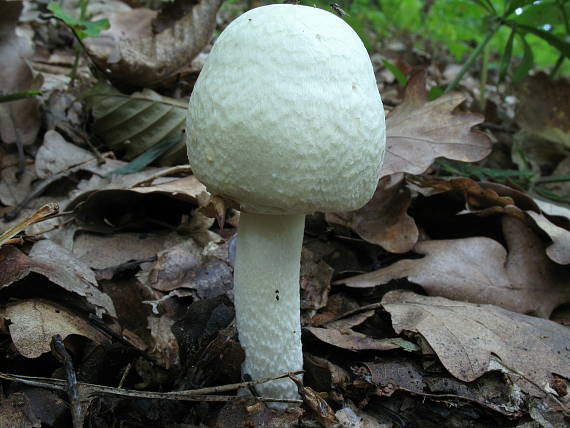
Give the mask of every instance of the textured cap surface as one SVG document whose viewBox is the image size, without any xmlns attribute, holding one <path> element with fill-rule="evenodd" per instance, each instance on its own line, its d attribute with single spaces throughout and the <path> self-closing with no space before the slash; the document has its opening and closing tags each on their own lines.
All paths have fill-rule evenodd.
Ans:
<svg viewBox="0 0 570 428">
<path fill-rule="evenodd" d="M 384 111 L 369 56 L 359 37 L 343 20 L 331 13 L 313 7 L 279 4 L 252 9 L 233 21 L 218 38 L 197 81 L 190 100 L 187 128 L 188 157 L 194 172 L 210 192 L 228 197 L 240 203 L 243 210 L 258 213 L 306 214 L 315 211 L 345 211 L 359 208 L 370 199 L 376 187 L 384 153 L 385 139 Z"/>
</svg>

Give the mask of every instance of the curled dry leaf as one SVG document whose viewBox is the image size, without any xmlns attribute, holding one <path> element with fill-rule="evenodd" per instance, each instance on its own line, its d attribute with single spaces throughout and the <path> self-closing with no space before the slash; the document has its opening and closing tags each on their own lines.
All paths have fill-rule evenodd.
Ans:
<svg viewBox="0 0 570 428">
<path fill-rule="evenodd" d="M 461 93 L 447 93 L 431 102 L 427 102 L 426 79 L 425 72 L 418 72 L 411 77 L 407 86 L 403 102 L 390 112 L 386 120 L 387 134 L 387 151 L 381 175 L 384 176 L 400 172 L 415 174 L 422 173 L 439 157 L 468 162 L 479 161 L 489 154 L 491 149 L 490 139 L 483 133 L 470 129 L 484 120 L 482 115 L 470 113 L 452 113 L 465 99 Z"/>
<path fill-rule="evenodd" d="M 161 317 L 151 316 L 147 318 L 148 325 L 153 342 L 153 346 L 151 350 L 150 354 L 154 356 L 159 365 L 168 369 L 178 364 L 179 364 L 179 347 L 175 336 L 172 331 L 172 326 L 176 323 L 165 315 L 159 316 Z"/>
<path fill-rule="evenodd" d="M 8 305 L 5 310 L 4 317 L 10 319 L 9 331 L 13 342 L 17 350 L 24 356 L 28 358 L 36 358 L 45 353 L 50 352 L 50 344 L 53 336 L 59 334 L 64 338 L 69 335 L 74 334 L 86 337 L 99 344 L 108 342 L 108 338 L 78 315 L 61 306 L 45 301 L 35 299 Z"/>
<path fill-rule="evenodd" d="M 527 211 L 527 214 L 533 219 L 537 226 L 547 234 L 553 242 L 546 249 L 546 253 L 550 259 L 557 263 L 565 265 L 570 264 L 570 231 L 556 225 L 543 215 L 537 213 L 532 211 Z"/>
<path fill-rule="evenodd" d="M 478 378 L 487 372 L 501 369 L 512 375 L 512 381 L 518 384 L 526 391 L 541 395 L 553 386 L 553 373 L 570 379 L 570 355 L 567 348 L 570 341 L 570 330 L 554 322 L 508 311 L 492 305 L 478 305 L 450 300 L 440 297 L 421 296 L 411 292 L 397 290 L 387 293 L 382 300 L 385 310 L 390 313 L 395 332 L 410 331 L 420 334 L 429 344 L 449 372 L 458 379 L 469 382 Z"/>
<path fill-rule="evenodd" d="M 155 180 L 159 183 L 155 185 L 138 185 L 130 186 L 128 176 L 122 176 L 125 180 L 124 184 L 120 181 L 113 181 L 105 189 L 88 191 L 83 193 L 76 198 L 67 206 L 65 210 L 73 210 L 76 219 L 84 228 L 98 232 L 113 232 L 126 229 L 145 230 L 156 228 L 156 224 L 169 224 L 175 227 L 180 225 L 181 218 L 190 213 L 192 209 L 196 208 L 198 195 L 205 191 L 205 186 L 193 176 L 177 179 L 171 177 Z"/>
<path fill-rule="evenodd" d="M 109 14 L 110 29 L 102 32 L 100 37 L 84 39 L 84 43 L 92 60 L 113 80 L 117 80 L 130 85 L 145 87 L 157 85 L 189 64 L 208 42 L 216 24 L 216 13 L 223 0 L 205 0 L 198 2 L 192 2 L 192 8 L 183 8 L 184 15 L 177 15 L 178 21 L 168 23 L 167 28 L 156 28 L 164 31 L 158 33 L 153 31 L 152 24 L 157 15 L 155 11 L 141 8 L 126 12 Z"/>
<path fill-rule="evenodd" d="M 0 288 L 11 286 L 32 273 L 36 273 L 45 277 L 55 284 L 68 291 L 84 298 L 88 304 L 99 316 L 104 313 L 116 318 L 116 313 L 112 300 L 105 294 L 99 290 L 93 272 L 82 262 L 77 259 L 61 247 L 51 241 L 46 240 L 37 242 L 28 256 L 12 246 L 5 246 L 0 248 Z"/>
<path fill-rule="evenodd" d="M 343 213 L 326 213 L 326 218 L 329 223 L 335 223 L 348 227 L 368 242 L 379 245 L 391 253 L 404 253 L 410 251 L 417 242 L 419 234 L 415 221 L 407 213 L 411 200 L 411 194 L 405 183 L 404 174 L 393 174 L 381 179 L 373 197 L 365 206 L 355 211 Z"/>
<path fill-rule="evenodd" d="M 156 256 L 158 252 L 184 241 L 186 238 L 175 232 L 165 234 L 163 233 L 118 233 L 110 235 L 104 235 L 85 232 L 76 234 L 73 241 L 73 254 L 93 269 L 101 270 L 115 267 L 133 260 L 149 260 Z M 103 247 L 106 251 L 100 251 Z"/>
<path fill-rule="evenodd" d="M 362 362 L 360 366 L 353 369 L 358 378 L 357 382 L 372 385 L 375 389 L 375 393 L 382 396 L 391 396 L 397 391 L 403 391 L 453 402 L 458 399 L 474 402 L 509 416 L 520 416 L 522 404 L 520 398 L 520 394 L 514 393 L 501 374 L 486 375 L 472 382 L 463 382 L 452 377 L 444 371 L 426 370 L 416 361 L 401 357 L 399 358 L 383 358 L 373 362 Z"/>
<path fill-rule="evenodd" d="M 88 151 L 66 141 L 61 134 L 53 130 L 49 130 L 44 136 L 43 144 L 38 150 L 35 160 L 35 166 L 36 172 L 39 178 L 45 178 L 49 176 L 66 170 L 71 167 L 87 162 L 93 159 L 94 155 Z"/>
<path fill-rule="evenodd" d="M 425 241 L 417 244 L 413 251 L 425 256 L 418 259 L 404 259 L 379 270 L 338 281 L 352 287 L 371 287 L 389 282 L 396 279 L 405 278 L 424 287 L 429 294 L 468 302 L 494 304 L 510 310 L 525 313 L 533 313 L 542 317 L 549 317 L 553 309 L 570 301 L 570 288 L 567 284 L 568 270 L 550 261 L 545 255 L 543 242 L 532 230 L 518 219 L 508 216 L 503 216 L 503 228 L 509 249 L 508 253 L 502 245 L 490 238 L 476 237 L 462 239 Z"/>
<path fill-rule="evenodd" d="M 444 179 L 436 177 L 419 177 L 415 182 L 422 187 L 428 187 L 440 192 L 454 192 L 463 196 L 467 205 L 472 208 L 479 210 L 497 206 L 502 207 L 514 204 L 514 200 L 509 196 L 500 195 L 495 189 L 484 187 L 482 183 L 477 182 L 472 179 L 462 177 L 458 178 Z"/>
<path fill-rule="evenodd" d="M 186 239 L 184 242 L 160 252 L 155 263 L 147 274 L 138 275 L 141 281 L 156 290 L 167 292 L 181 288 L 194 289 L 196 297 L 201 299 L 210 298 L 226 294 L 231 291 L 232 283 L 232 270 L 227 262 L 214 256 L 204 255 L 201 247 L 193 239 Z"/>
<path fill-rule="evenodd" d="M 367 350 L 384 351 L 396 349 L 400 349 L 400 346 L 388 339 L 375 339 L 361 333 L 348 329 L 340 330 L 329 328 L 307 327 L 306 330 L 308 331 L 321 341 L 330 345 L 347 350 L 354 351 L 362 351 Z"/>
<path fill-rule="evenodd" d="M 40 84 L 34 77 L 26 59 L 32 52 L 31 45 L 23 38 L 18 36 L 15 31 L 23 5 L 21 1 L 5 1 L 0 3 L 0 58 L 2 58 L 2 67 L 0 67 L 0 74 L 1 90 L 3 94 L 8 94 L 38 89 Z M 0 104 L 0 138 L 5 144 L 17 143 L 23 145 L 27 145 L 34 142 L 41 124 L 38 101 L 34 98 L 28 98 L 20 100 Z"/>
</svg>

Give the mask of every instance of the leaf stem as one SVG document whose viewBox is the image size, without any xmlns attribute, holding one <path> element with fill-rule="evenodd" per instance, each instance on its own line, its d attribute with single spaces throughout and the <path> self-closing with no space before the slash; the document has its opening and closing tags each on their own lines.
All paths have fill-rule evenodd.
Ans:
<svg viewBox="0 0 570 428">
<path fill-rule="evenodd" d="M 496 24 L 491 27 L 487 33 L 485 38 L 480 42 L 470 55 L 466 61 L 464 65 L 456 76 L 453 80 L 447 87 L 443 93 L 447 93 L 455 89 L 458 84 L 463 77 L 466 72 L 470 69 L 477 58 L 492 38 L 496 33 L 500 27 L 500 24 Z"/>
<path fill-rule="evenodd" d="M 42 93 L 42 92 L 38 90 L 29 90 L 31 91 L 27 91 L 12 93 L 10 94 L 0 95 L 0 103 L 7 102 L 15 101 L 18 100 L 32 97 L 43 94 Z"/>
</svg>

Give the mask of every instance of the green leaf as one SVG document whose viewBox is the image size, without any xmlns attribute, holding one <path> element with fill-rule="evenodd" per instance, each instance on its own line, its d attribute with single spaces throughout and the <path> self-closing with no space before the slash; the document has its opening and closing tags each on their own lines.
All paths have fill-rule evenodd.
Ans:
<svg viewBox="0 0 570 428">
<path fill-rule="evenodd" d="M 526 6 L 533 3 L 534 0 L 507 0 L 507 6 L 506 8 L 503 16 L 506 17 L 512 14 L 516 9 L 525 7 Z"/>
<path fill-rule="evenodd" d="M 481 0 L 470 0 L 474 3 L 475 3 L 484 9 L 491 14 L 495 15 L 495 11 L 493 6 L 490 2 Z"/>
<path fill-rule="evenodd" d="M 542 39 L 552 46 L 559 50 L 563 55 L 570 58 L 570 43 L 563 40 L 549 32 L 542 30 L 536 28 L 531 26 L 520 24 L 513 23 L 512 21 L 506 21 L 507 24 L 511 26 L 516 25 L 521 29 L 527 32 L 535 35 Z"/>
<path fill-rule="evenodd" d="M 397 66 L 386 59 L 382 59 L 382 61 L 385 67 L 391 72 L 392 72 L 400 85 L 400 86 L 405 87 L 407 84 L 408 80 L 406 76 Z"/>
<path fill-rule="evenodd" d="M 530 46 L 523 35 L 519 34 L 519 37 L 523 46 L 524 53 L 521 61 L 515 69 L 511 80 L 515 83 L 519 82 L 527 76 L 529 72 L 532 68 L 534 64 L 534 55 L 532 50 Z"/>
<path fill-rule="evenodd" d="M 387 338 L 383 339 L 378 340 L 385 343 L 388 343 L 399 346 L 401 348 L 405 351 L 412 352 L 416 352 L 420 350 L 420 347 L 414 343 L 411 342 L 407 340 L 400 338 Z"/>
<path fill-rule="evenodd" d="M 438 98 L 445 93 L 444 89 L 438 86 L 434 86 L 432 87 L 431 87 L 428 93 L 427 97 L 429 101 L 432 101 Z"/>
<path fill-rule="evenodd" d="M 115 175 L 122 175 L 134 173 L 141 171 L 155 160 L 166 153 L 171 149 L 182 141 L 184 135 L 179 135 L 177 136 L 168 138 L 153 146 L 127 164 L 106 174 L 106 176 Z"/>
<path fill-rule="evenodd" d="M 125 95 L 107 86 L 100 85 L 95 87 L 84 96 L 91 108 L 94 119 L 93 131 L 112 150 L 124 151 L 126 159 L 132 159 L 164 140 L 168 138 L 181 135 L 185 125 L 188 101 L 162 96 L 149 89 L 130 95 Z M 172 150 L 183 150 L 175 146 Z"/>
<path fill-rule="evenodd" d="M 95 21 L 80 20 L 67 14 L 57 3 L 52 1 L 48 4 L 48 9 L 52 12 L 54 16 L 62 21 L 70 28 L 74 31 L 78 38 L 82 40 L 87 37 L 98 37 L 102 31 L 110 27 L 109 21 L 107 19 L 103 19 Z"/>
<path fill-rule="evenodd" d="M 504 50 L 501 61 L 500 67 L 499 78 L 499 82 L 503 81 L 507 73 L 509 66 L 511 62 L 513 49 L 514 37 L 516 33 L 516 27 L 514 27 L 511 32 Z"/>
<path fill-rule="evenodd" d="M 546 24 L 553 25 L 563 23 L 564 21 L 560 8 L 556 1 L 549 1 L 545 0 L 540 3 L 533 4 L 529 7 L 525 7 L 520 15 L 514 16 L 510 19 L 518 23 L 531 26 L 537 28 L 541 27 Z"/>
</svg>

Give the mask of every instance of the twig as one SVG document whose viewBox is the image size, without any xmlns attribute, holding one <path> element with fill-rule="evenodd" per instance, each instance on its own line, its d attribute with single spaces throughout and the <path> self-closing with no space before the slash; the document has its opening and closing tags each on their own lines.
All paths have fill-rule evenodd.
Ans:
<svg viewBox="0 0 570 428">
<path fill-rule="evenodd" d="M 120 334 L 111 329 L 100 319 L 94 314 L 90 313 L 89 316 L 89 321 L 93 324 L 99 329 L 113 338 L 118 342 L 126 346 L 135 350 L 141 357 L 150 362 L 159 366 L 161 366 L 151 356 L 142 350 L 138 348 L 130 341 Z"/>
<path fill-rule="evenodd" d="M 380 303 L 374 303 L 372 304 L 366 305 L 346 312 L 339 315 L 331 320 L 325 322 L 324 325 L 326 325 L 339 320 L 355 314 L 358 313 L 376 309 L 381 308 L 384 306 Z"/>
<path fill-rule="evenodd" d="M 125 380 L 126 380 L 126 378 L 130 372 L 132 367 L 132 363 L 130 361 L 127 366 L 125 368 L 122 375 L 121 379 L 119 383 L 118 388 L 122 388 Z"/>
<path fill-rule="evenodd" d="M 69 398 L 72 416 L 73 428 L 83 428 L 83 417 L 81 409 L 81 404 L 79 398 L 79 391 L 76 374 L 74 369 L 72 360 L 65 347 L 61 336 L 58 334 L 52 337 L 51 348 L 53 354 L 62 364 L 65 371 L 67 380 L 66 391 Z"/>
<path fill-rule="evenodd" d="M 250 385 L 254 385 L 288 377 L 292 375 L 302 374 L 302 370 L 297 372 L 289 373 L 274 377 L 265 378 L 253 381 L 197 389 L 163 393 L 161 392 L 141 391 L 117 388 L 79 382 L 77 384 L 81 392 L 88 396 L 111 396 L 127 398 L 154 399 L 159 399 L 183 401 L 214 401 L 218 402 L 233 401 L 237 401 L 244 398 L 241 396 L 229 396 L 209 395 L 217 393 L 232 391 L 242 388 L 246 388 Z M 0 379 L 17 382 L 32 386 L 40 387 L 53 390 L 66 391 L 66 384 L 64 380 L 39 377 L 23 376 L 4 373 L 0 372 Z M 258 400 L 264 402 L 279 402 L 297 404 L 302 404 L 302 400 L 290 399 L 281 399 L 266 397 L 257 397 Z"/>
<path fill-rule="evenodd" d="M 54 174 L 39 182 L 25 198 L 20 202 L 10 211 L 4 214 L 4 218 L 6 221 L 10 221 L 18 217 L 20 211 L 27 207 L 27 206 L 31 200 L 41 195 L 48 187 L 50 185 L 61 178 L 73 173 L 79 170 L 89 163 L 97 161 L 95 159 L 91 159 L 86 161 L 58 173 Z"/>
</svg>

